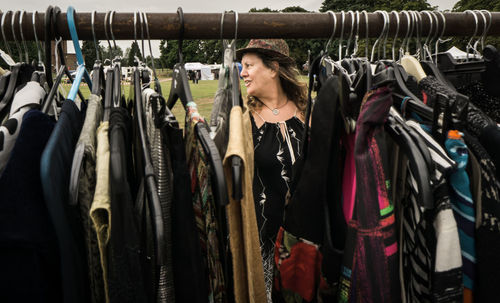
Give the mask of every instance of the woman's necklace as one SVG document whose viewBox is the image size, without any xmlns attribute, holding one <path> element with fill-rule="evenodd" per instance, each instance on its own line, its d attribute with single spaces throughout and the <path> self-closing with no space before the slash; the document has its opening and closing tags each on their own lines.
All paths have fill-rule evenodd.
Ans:
<svg viewBox="0 0 500 303">
<path fill-rule="evenodd" d="M 280 111 L 278 110 L 282 108 L 288 103 L 288 98 L 287 101 L 282 106 L 272 109 L 267 105 L 264 102 L 260 101 L 261 103 L 269 109 L 270 109 L 272 113 L 276 116 L 279 115 Z"/>
</svg>

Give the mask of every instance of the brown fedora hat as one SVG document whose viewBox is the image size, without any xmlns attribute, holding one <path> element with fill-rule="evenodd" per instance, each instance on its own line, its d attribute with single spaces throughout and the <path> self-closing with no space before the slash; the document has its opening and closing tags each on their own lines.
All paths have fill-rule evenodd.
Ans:
<svg viewBox="0 0 500 303">
<path fill-rule="evenodd" d="M 245 48 L 237 49 L 236 54 L 239 61 L 240 61 L 245 53 L 253 52 L 257 53 L 261 53 L 273 57 L 280 57 L 285 59 L 291 63 L 295 61 L 289 55 L 289 48 L 286 42 L 282 39 L 252 39 Z"/>
</svg>

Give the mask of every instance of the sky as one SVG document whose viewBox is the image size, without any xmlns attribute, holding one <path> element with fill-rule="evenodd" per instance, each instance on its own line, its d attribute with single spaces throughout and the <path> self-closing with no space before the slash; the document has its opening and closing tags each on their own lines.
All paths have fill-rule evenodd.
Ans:
<svg viewBox="0 0 500 303">
<path fill-rule="evenodd" d="M 175 12 L 180 5 L 183 9 L 184 13 L 195 13 L 206 12 L 215 13 L 222 12 L 226 10 L 234 10 L 242 13 L 247 12 L 252 8 L 261 8 L 268 7 L 272 9 L 281 9 L 291 6 L 300 6 L 310 11 L 318 11 L 322 4 L 323 0 L 253 0 L 249 1 L 233 0 L 149 0 L 140 2 L 123 0 L 84 0 L 82 1 L 58 0 L 45 1 L 41 0 L 20 0 L 14 1 L 2 0 L 1 8 L 3 11 L 12 10 L 20 10 L 44 12 L 48 5 L 59 6 L 63 12 L 71 5 L 75 8 L 76 12 L 90 12 L 94 10 L 101 12 L 105 12 L 111 10 L 115 10 L 121 12 L 132 12 L 140 10 L 142 12 Z M 431 5 L 438 6 L 440 10 L 451 9 L 457 0 L 428 0 Z M 159 40 L 152 40 L 153 56 L 159 57 Z M 124 51 L 130 46 L 132 41 L 127 40 L 117 41 L 117 43 Z M 68 51 L 72 51 L 72 46 L 70 42 L 68 45 Z"/>
</svg>

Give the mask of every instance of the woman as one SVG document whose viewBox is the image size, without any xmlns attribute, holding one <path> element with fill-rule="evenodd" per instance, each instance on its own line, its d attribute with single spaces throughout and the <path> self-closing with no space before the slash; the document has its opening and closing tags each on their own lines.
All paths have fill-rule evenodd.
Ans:
<svg viewBox="0 0 500 303">
<path fill-rule="evenodd" d="M 268 300 L 270 303 L 273 278 L 273 267 L 274 245 L 278 231 L 283 222 L 285 199 L 292 176 L 292 165 L 301 153 L 301 142 L 304 130 L 304 119 L 307 96 L 306 86 L 297 80 L 298 74 L 294 60 L 289 57 L 289 48 L 285 41 L 280 39 L 252 39 L 246 47 L 237 51 L 237 55 L 242 64 L 241 76 L 244 81 L 248 96 L 247 104 L 251 112 L 255 164 L 254 171 L 253 189 L 261 249 Z"/>
</svg>

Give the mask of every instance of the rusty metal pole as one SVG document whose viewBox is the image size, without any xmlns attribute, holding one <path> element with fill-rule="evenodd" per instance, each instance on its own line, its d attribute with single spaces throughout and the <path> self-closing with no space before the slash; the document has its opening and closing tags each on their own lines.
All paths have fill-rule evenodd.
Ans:
<svg viewBox="0 0 500 303">
<path fill-rule="evenodd" d="M 238 37 L 243 39 L 250 38 L 330 38 L 333 27 L 333 18 L 327 13 L 239 13 Z M 184 39 L 220 39 L 220 27 L 221 13 L 184 13 L 185 25 Z M 151 39 L 177 39 L 179 34 L 179 19 L 177 13 L 147 13 L 149 23 Z M 474 33 L 475 25 L 475 20 L 472 14 L 462 13 L 444 13 L 446 20 L 446 28 L 443 36 L 470 36 Z M 116 39 L 123 40 L 133 39 L 133 13 L 118 12 L 114 14 L 113 25 L 113 31 Z M 75 20 L 80 40 L 92 40 L 91 21 L 91 12 L 76 12 Z M 378 37 L 383 27 L 383 18 L 381 14 L 373 13 L 368 13 L 369 37 Z M 24 18 L 23 27 L 23 33 L 26 40 L 34 40 L 32 13 L 27 11 Z M 56 21 L 56 26 L 63 39 L 70 40 L 70 36 L 65 13 L 60 13 Z M 105 12 L 95 14 L 95 21 L 96 39 L 105 40 L 104 25 Z M 492 12 L 492 21 L 488 36 L 500 36 L 500 12 Z M 227 16 L 224 21 L 224 38 L 234 38 L 234 19 Z M 44 13 L 38 13 L 36 17 L 36 26 L 38 39 L 44 39 Z M 8 14 L 5 19 L 5 31 L 7 40 L 13 40 L 11 25 L 11 19 L 13 15 L 18 18 L 20 14 Z M 344 37 L 351 32 L 351 19 L 353 15 L 346 14 L 344 26 Z M 429 19 L 424 17 L 422 21 L 422 29 L 421 36 L 425 37 L 429 31 Z M 396 16 L 391 13 L 389 35 L 395 34 L 396 26 Z M 365 18 L 360 18 L 359 37 L 365 37 Z M 407 24 L 407 17 L 400 11 L 400 32 Z M 19 23 L 16 18 L 14 24 L 15 30 L 19 34 Z M 341 26 L 337 26 L 335 37 L 339 37 Z M 337 13 L 337 23 L 341 20 L 340 13 Z"/>
</svg>

